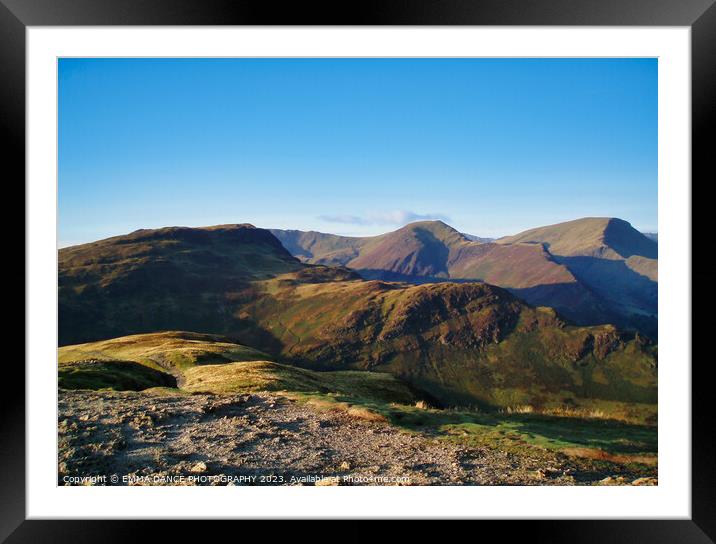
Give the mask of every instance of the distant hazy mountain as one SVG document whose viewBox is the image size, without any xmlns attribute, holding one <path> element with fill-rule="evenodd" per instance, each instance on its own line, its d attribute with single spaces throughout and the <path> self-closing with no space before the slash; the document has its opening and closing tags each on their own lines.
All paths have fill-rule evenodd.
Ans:
<svg viewBox="0 0 716 544">
<path fill-rule="evenodd" d="M 646 233 L 643 233 L 646 237 L 658 243 L 658 233 L 644 232 Z"/>
<path fill-rule="evenodd" d="M 652 336 L 656 335 L 657 291 L 657 244 L 631 227 L 626 221 L 612 218 L 587 218 L 539 228 L 491 242 L 476 242 L 440 221 L 417 222 L 381 236 L 357 238 L 312 232 L 271 230 L 290 252 L 305 262 L 349 267 L 369 279 L 398 280 L 419 283 L 434 281 L 482 281 L 507 288 L 531 304 L 550 306 L 579 324 L 613 323 L 638 329 Z"/>
<path fill-rule="evenodd" d="M 483 283 L 435 283 L 418 285 L 365 280 L 346 268 L 304 264 L 292 256 L 270 232 L 248 225 L 225 225 L 217 227 L 146 230 L 59 250 L 59 336 L 61 346 L 148 332 L 185 331 L 226 335 L 229 340 L 268 354 L 278 362 L 317 369 L 379 370 L 393 374 L 445 404 L 476 404 L 494 406 L 556 402 L 581 398 L 654 403 L 656 399 L 656 349 L 647 340 L 622 333 L 613 326 L 577 327 L 567 324 L 550 308 L 531 308 L 504 289 Z M 488 246 L 504 260 L 496 259 L 494 266 L 510 271 L 509 256 L 540 259 L 556 274 L 569 274 L 564 266 L 550 261 L 539 244 L 475 244 L 443 223 L 418 223 L 376 239 L 347 241 L 308 233 L 287 235 L 312 259 L 316 251 L 359 253 L 340 257 L 369 268 L 384 267 L 400 277 L 448 275 L 460 258 L 460 251 Z M 189 349 L 155 363 L 162 367 L 191 364 L 221 364 L 228 362 L 220 354 Z M 117 342 L 135 342 L 132 337 Z"/>
<path fill-rule="evenodd" d="M 481 237 L 465 233 L 462 233 L 468 240 L 477 242 L 486 243 L 492 242 L 496 239 L 495 238 L 491 238 Z"/>
</svg>

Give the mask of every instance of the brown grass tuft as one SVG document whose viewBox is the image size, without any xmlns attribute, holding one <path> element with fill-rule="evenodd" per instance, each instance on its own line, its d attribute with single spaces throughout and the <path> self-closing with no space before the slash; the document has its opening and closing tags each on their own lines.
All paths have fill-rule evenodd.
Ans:
<svg viewBox="0 0 716 544">
<path fill-rule="evenodd" d="M 366 421 L 386 423 L 388 422 L 387 418 L 381 414 L 368 409 L 363 407 L 354 406 L 350 406 L 346 412 L 352 418 Z"/>
<path fill-rule="evenodd" d="M 529 405 L 519 405 L 517 406 L 509 406 L 500 410 L 502 413 L 511 414 L 528 414 L 532 413 L 544 415 L 585 419 L 614 419 L 628 422 L 629 418 L 606 412 L 602 410 L 594 408 L 586 408 L 562 406 L 552 407 L 544 407 L 540 408 Z"/>
<path fill-rule="evenodd" d="M 650 466 L 657 466 L 658 457 L 654 455 L 638 455 L 612 454 L 603 450 L 595 448 L 576 448 L 565 448 L 560 451 L 568 456 L 596 460 L 606 461 L 623 464 L 632 463 L 637 463 Z"/>
<path fill-rule="evenodd" d="M 533 413 L 536 409 L 532 406 L 528 405 L 521 405 L 517 406 L 508 406 L 501 411 L 508 414 L 520 414 Z"/>
<path fill-rule="evenodd" d="M 307 403 L 317 409 L 337 413 L 342 413 L 354 419 L 376 422 L 388 423 L 388 418 L 379 413 L 362 406 L 348 404 L 344 402 L 329 400 L 318 397 L 312 397 L 307 400 Z"/>
</svg>

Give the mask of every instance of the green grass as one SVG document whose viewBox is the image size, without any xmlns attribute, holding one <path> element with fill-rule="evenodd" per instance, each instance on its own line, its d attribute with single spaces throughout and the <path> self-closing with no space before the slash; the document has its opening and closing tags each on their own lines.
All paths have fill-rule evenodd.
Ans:
<svg viewBox="0 0 716 544">
<path fill-rule="evenodd" d="M 597 399 L 604 402 L 605 410 L 617 402 L 656 404 L 656 357 L 652 350 L 620 335 L 610 326 L 580 327 L 565 325 L 551 309 L 523 307 L 504 292 L 489 286 L 474 284 L 431 284 L 416 286 L 375 282 L 347 281 L 328 284 L 292 283 L 288 274 L 261 284 L 267 294 L 247 306 L 246 315 L 270 332 L 272 345 L 257 344 L 279 360 L 307 368 L 340 370 L 369 368 L 398 376 L 444 403 L 501 407 L 528 404 L 538 407 L 568 404 L 578 399 Z M 252 345 L 260 340 L 253 329 L 236 332 L 241 341 Z"/>
<path fill-rule="evenodd" d="M 415 402 L 416 398 L 405 384 L 389 374 L 360 371 L 342 371 L 320 372 L 264 361 L 256 361 L 214 365 L 198 366 L 185 371 L 183 388 L 187 391 L 220 394 L 231 394 L 262 391 L 279 391 L 324 394 L 333 393 L 379 403 L 397 402 L 404 403 Z"/>
<path fill-rule="evenodd" d="M 59 364 L 91 359 L 102 360 L 130 360 L 156 370 L 167 370 L 180 372 L 197 365 L 218 364 L 229 362 L 263 360 L 269 358 L 265 353 L 246 346 L 226 341 L 223 337 L 217 335 L 203 334 L 179 331 L 133 335 L 103 341 L 60 347 L 58 353 Z"/>
<path fill-rule="evenodd" d="M 260 391 L 289 391 L 323 393 L 337 393 L 380 402 L 412 403 L 417 400 L 412 391 L 407 385 L 390 374 L 352 370 L 320 372 L 277 363 L 267 360 L 267 354 L 239 344 L 229 342 L 219 336 L 182 332 L 168 332 L 130 336 L 85 344 L 62 347 L 59 352 L 60 387 L 77 388 L 75 384 L 81 381 L 88 388 L 112 387 L 136 390 L 169 384 L 165 380 L 168 371 L 180 377 L 183 391 L 219 394 L 231 394 Z M 148 376 L 159 377 L 152 381 Z"/>
<path fill-rule="evenodd" d="M 466 441 L 488 442 L 493 445 L 499 444 L 503 446 L 525 443 L 548 449 L 561 451 L 581 448 L 598 449 L 614 454 L 635 455 L 654 455 L 657 450 L 657 433 L 655 427 L 624 424 L 612 421 L 533 415 L 510 414 L 497 416 L 467 416 L 464 423 L 445 423 L 439 427 L 440 431 L 451 436 L 469 437 Z"/>
<path fill-rule="evenodd" d="M 548 392 L 536 389 L 531 394 L 543 400 L 540 406 L 521 405 L 522 396 L 496 391 L 512 409 L 441 409 L 427 407 L 421 394 L 393 375 L 387 373 L 350 370 L 332 371 L 316 371 L 264 360 L 245 360 L 265 357 L 264 353 L 209 335 L 172 332 L 157 334 L 138 335 L 60 349 L 59 382 L 61 389 L 88 389 L 143 390 L 150 395 L 197 394 L 237 394 L 268 391 L 279 393 L 322 409 L 343 412 L 357 419 L 388 422 L 407 432 L 418 432 L 446 440 L 472 446 L 493 448 L 536 457 L 561 453 L 598 463 L 609 463 L 655 465 L 657 449 L 657 427 L 651 424 L 656 422 L 656 405 L 579 398 L 568 391 Z M 181 389 L 176 389 L 174 379 L 164 367 L 180 378 Z M 118 356 L 135 357 L 134 361 Z"/>
<path fill-rule="evenodd" d="M 142 390 L 142 393 L 148 395 L 158 397 L 188 396 L 192 394 L 176 387 L 166 387 L 160 386 L 158 387 L 151 387 L 147 389 Z"/>
<path fill-rule="evenodd" d="M 154 387 L 162 387 L 171 386 L 176 384 L 175 378 L 168 374 L 131 361 L 102 361 L 90 360 L 60 364 L 58 371 L 58 377 L 59 387 L 63 389 L 87 389 L 98 390 L 103 389 L 139 391 Z"/>
<path fill-rule="evenodd" d="M 564 403 L 567 396 L 623 402 L 656 403 L 656 352 L 641 343 L 602 327 L 569 327 L 554 314 L 526 306 L 503 289 L 480 283 L 428 283 L 419 285 L 361 280 L 345 269 L 302 265 L 267 231 L 244 225 L 227 225 L 202 229 L 170 228 L 138 231 L 128 235 L 59 250 L 59 332 L 61 345 L 132 334 L 118 339 L 61 348 L 60 362 L 87 359 L 135 361 L 153 369 L 179 374 L 193 366 L 241 361 L 272 360 L 318 370 L 374 370 L 391 373 L 447 404 L 507 406 L 526 403 L 537 407 Z M 458 233 L 439 223 L 418 224 L 393 240 L 421 246 L 429 229 L 436 240 L 454 239 L 466 243 Z M 137 332 L 187 330 L 224 334 L 247 346 L 238 346 L 211 334 L 173 333 L 184 336 L 172 339 L 164 332 L 154 338 Z M 378 265 L 387 255 L 380 240 L 375 247 Z M 530 246 L 529 252 L 540 253 L 542 249 Z"/>
<path fill-rule="evenodd" d="M 658 445 L 657 427 L 605 419 L 526 414 L 486 413 L 448 409 L 419 408 L 414 405 L 378 402 L 356 396 L 337 394 L 313 394 L 299 393 L 290 395 L 296 399 L 327 410 L 337 410 L 356 413 L 360 418 L 362 414 L 372 414 L 406 431 L 430 435 L 440 439 L 475 447 L 484 447 L 537 457 L 558 453 L 586 460 L 590 463 L 616 463 L 630 465 L 652 466 L 656 464 Z"/>
</svg>

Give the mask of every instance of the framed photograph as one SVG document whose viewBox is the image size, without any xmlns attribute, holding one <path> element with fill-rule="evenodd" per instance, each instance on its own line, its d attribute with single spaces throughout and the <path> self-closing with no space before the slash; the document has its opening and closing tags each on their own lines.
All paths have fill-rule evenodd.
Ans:
<svg viewBox="0 0 716 544">
<path fill-rule="evenodd" d="M 3 503 L 0 536 L 10 542 L 127 538 L 131 519 L 430 519 L 533 520 L 520 529 L 556 541 L 712 542 L 716 534 L 712 421 L 707 358 L 694 351 L 709 319 L 692 319 L 692 292 L 703 309 L 712 300 L 704 281 L 692 272 L 692 256 L 708 229 L 696 190 L 705 183 L 716 100 L 716 9 L 711 0 L 679 2 L 458 2 L 368 5 L 352 20 L 322 10 L 272 12 L 254 2 L 26 2 L 2 0 L 2 117 L 9 130 L 7 162 L 26 185 L 26 366 L 7 363 L 2 433 Z"/>
</svg>

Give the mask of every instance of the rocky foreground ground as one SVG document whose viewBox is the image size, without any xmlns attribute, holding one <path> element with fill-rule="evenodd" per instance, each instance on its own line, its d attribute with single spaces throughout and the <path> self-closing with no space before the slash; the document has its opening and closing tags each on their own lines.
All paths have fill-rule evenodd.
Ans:
<svg viewBox="0 0 716 544">
<path fill-rule="evenodd" d="M 409 433 L 387 423 L 342 411 L 326 410 L 276 394 L 262 393 L 231 396 L 193 395 L 162 396 L 131 392 L 59 391 L 59 485 L 498 485 L 655 484 L 655 479 L 637 477 L 626 472 L 615 474 L 581 471 L 578 463 L 565 462 L 561 455 L 535 456 L 517 455 L 490 448 L 472 448 L 437 439 L 428 435 Z"/>
</svg>

